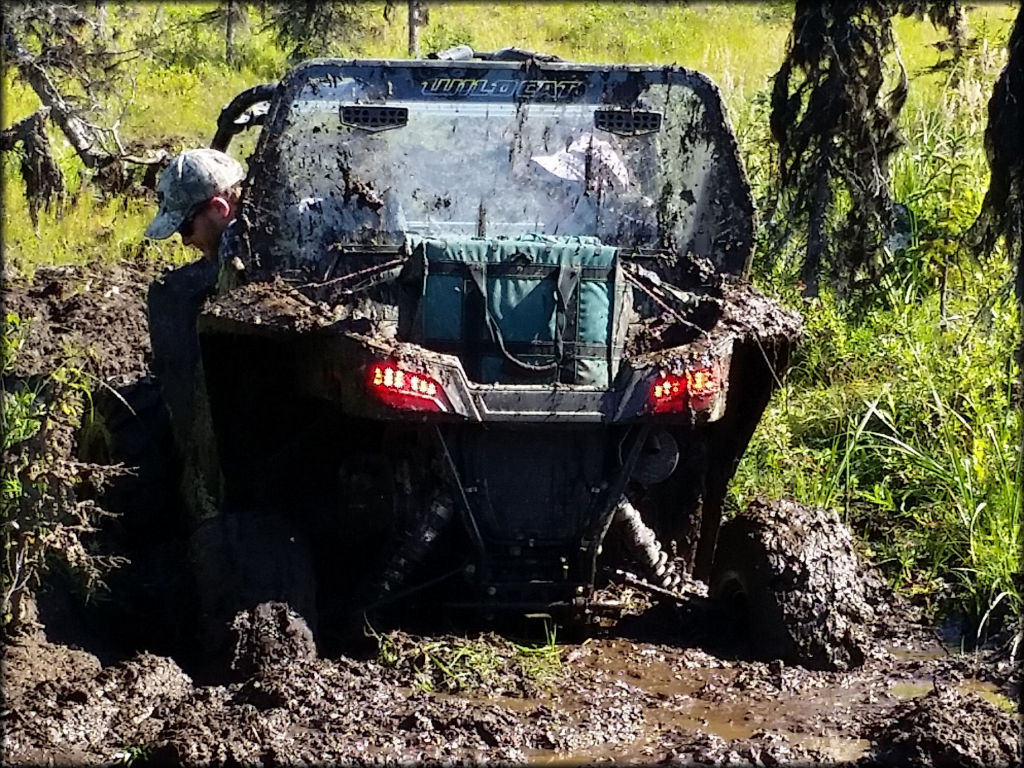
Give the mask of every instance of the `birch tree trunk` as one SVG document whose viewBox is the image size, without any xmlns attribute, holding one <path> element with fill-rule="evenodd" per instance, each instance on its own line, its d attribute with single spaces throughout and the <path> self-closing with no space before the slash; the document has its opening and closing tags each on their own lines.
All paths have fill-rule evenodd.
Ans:
<svg viewBox="0 0 1024 768">
<path fill-rule="evenodd" d="M 427 23 L 427 12 L 426 3 L 422 0 L 409 0 L 408 7 L 408 55 L 412 58 L 420 58 L 420 35 L 421 27 Z"/>
<path fill-rule="evenodd" d="M 225 16 L 225 61 L 229 66 L 233 66 L 235 62 L 235 44 L 234 39 L 237 10 L 237 0 L 227 0 Z"/>
</svg>

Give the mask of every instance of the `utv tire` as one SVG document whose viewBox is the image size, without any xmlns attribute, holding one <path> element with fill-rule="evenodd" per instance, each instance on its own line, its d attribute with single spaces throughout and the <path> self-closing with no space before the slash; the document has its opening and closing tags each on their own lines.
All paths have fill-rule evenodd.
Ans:
<svg viewBox="0 0 1024 768">
<path fill-rule="evenodd" d="M 277 603 L 286 606 L 315 634 L 316 624 L 315 582 L 308 543 L 296 525 L 280 514 L 241 512 L 228 512 L 203 522 L 190 539 L 189 546 L 199 599 L 198 627 L 203 669 L 214 677 L 224 676 L 232 668 L 235 639 L 232 634 L 232 624 L 240 612 L 253 610 L 262 603 Z"/>
<path fill-rule="evenodd" d="M 865 595 L 865 585 L 849 532 L 834 513 L 785 500 L 774 502 L 757 501 L 721 529 L 708 592 L 720 612 L 751 641 L 754 655 L 763 659 L 779 659 L 811 669 L 842 671 L 860 666 L 866 657 L 873 611 Z"/>
</svg>

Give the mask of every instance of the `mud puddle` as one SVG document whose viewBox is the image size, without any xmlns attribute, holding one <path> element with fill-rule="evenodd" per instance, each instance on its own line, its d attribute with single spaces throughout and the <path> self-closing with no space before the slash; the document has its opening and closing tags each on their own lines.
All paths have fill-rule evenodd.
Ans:
<svg viewBox="0 0 1024 768">
<path fill-rule="evenodd" d="M 875 746 L 897 736 L 885 727 L 908 701 L 916 705 L 944 681 L 963 695 L 962 700 L 989 713 L 992 734 L 1014 724 L 1007 708 L 1011 686 L 971 679 L 956 681 L 965 665 L 980 663 L 977 655 L 953 655 L 937 644 L 880 649 L 873 661 L 852 673 L 822 673 L 779 664 L 725 659 L 695 648 L 680 648 L 606 638 L 564 648 L 564 663 L 572 665 L 571 675 L 551 694 L 530 698 L 466 695 L 467 700 L 494 703 L 528 720 L 551 718 L 563 725 L 559 733 L 563 746 L 580 739 L 573 748 L 550 745 L 524 750 L 525 763 L 540 765 L 572 765 L 608 762 L 616 764 L 699 762 L 734 764 L 817 763 L 878 763 Z M 924 684 L 900 660 L 912 666 L 928 659 L 934 680 Z M 998 764 L 1006 764 L 1014 748 L 1005 744 L 1007 760 L 998 761 L 999 747 L 982 752 Z M 602 712 L 595 711 L 603 698 L 608 703 Z M 986 703 L 995 704 L 1004 716 L 1000 717 Z M 935 750 L 944 750 L 936 736 Z"/>
<path fill-rule="evenodd" d="M 1010 697 L 1001 692 L 994 683 L 978 680 L 973 678 L 959 682 L 954 686 L 956 690 L 965 695 L 974 695 L 998 707 L 1003 710 L 1011 713 L 1015 711 L 1015 703 Z M 889 687 L 888 694 L 902 700 L 908 700 L 920 698 L 934 691 L 936 686 L 933 681 L 918 680 L 910 682 L 903 682 L 894 684 Z"/>
</svg>

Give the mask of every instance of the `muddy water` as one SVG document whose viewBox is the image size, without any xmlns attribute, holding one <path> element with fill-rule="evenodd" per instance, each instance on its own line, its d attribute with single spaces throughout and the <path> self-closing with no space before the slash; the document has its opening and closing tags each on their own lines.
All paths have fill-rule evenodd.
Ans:
<svg viewBox="0 0 1024 768">
<path fill-rule="evenodd" d="M 643 725 L 636 738 L 627 744 L 598 745 L 582 751 L 561 753 L 536 749 L 527 755 L 530 762 L 544 764 L 607 760 L 622 763 L 642 762 L 657 758 L 672 735 L 708 736 L 727 742 L 747 741 L 759 734 L 771 734 L 798 749 L 803 748 L 827 761 L 852 761 L 864 755 L 870 745 L 866 739 L 815 730 L 810 723 L 823 714 L 847 713 L 862 702 L 863 686 L 824 685 L 816 691 L 786 690 L 785 671 L 781 665 L 767 665 L 764 669 L 726 662 L 708 655 L 684 654 L 681 658 L 677 650 L 655 648 L 609 640 L 575 652 L 582 655 L 582 670 L 590 670 L 603 685 L 635 690 L 635 698 L 643 703 Z M 585 692 L 556 695 L 557 705 L 576 716 L 586 712 L 591 703 Z M 762 674 L 771 687 L 757 691 Z"/>
<path fill-rule="evenodd" d="M 825 673 L 785 667 L 779 663 L 764 664 L 726 660 L 692 649 L 679 649 L 605 639 L 569 649 L 565 660 L 573 665 L 574 681 L 542 701 L 507 697 L 489 700 L 527 717 L 540 711 L 558 710 L 566 720 L 584 726 L 593 717 L 594 690 L 618 690 L 637 707 L 638 721 L 633 738 L 590 743 L 580 749 L 535 748 L 524 751 L 527 763 L 541 765 L 574 765 L 587 762 L 641 763 L 672 758 L 672 744 L 695 747 L 686 757 L 699 760 L 716 756 L 715 745 L 732 745 L 728 753 L 743 762 L 744 748 L 753 762 L 770 759 L 839 763 L 870 759 L 872 743 L 864 734 L 865 724 L 882 722 L 900 703 L 926 696 L 936 684 L 913 676 L 916 665 L 925 664 L 938 681 L 944 678 L 967 697 L 980 697 L 1007 712 L 1015 709 L 1008 695 L 1010 688 L 974 678 L 959 680 L 964 662 L 939 645 L 884 648 L 873 662 L 855 673 Z"/>
</svg>

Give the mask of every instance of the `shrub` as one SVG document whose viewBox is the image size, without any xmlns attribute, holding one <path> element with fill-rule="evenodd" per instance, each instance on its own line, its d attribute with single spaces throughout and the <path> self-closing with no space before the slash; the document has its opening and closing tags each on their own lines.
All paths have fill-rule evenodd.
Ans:
<svg viewBox="0 0 1024 768">
<path fill-rule="evenodd" d="M 3 530 L 4 556 L 0 628 L 5 637 L 30 628 L 33 623 L 32 598 L 54 556 L 68 567 L 89 594 L 102 584 L 103 573 L 123 560 L 95 555 L 87 546 L 87 535 L 95 531 L 99 520 L 108 514 L 84 494 L 85 488 L 101 489 L 105 482 L 122 472 L 121 467 L 89 464 L 75 460 L 76 437 L 91 399 L 85 374 L 66 365 L 38 381 L 9 381 L 7 375 L 20 346 L 20 322 L 16 315 L 8 315 L 3 339 L 2 434 L 3 471 L 0 480 L 0 526 Z"/>
</svg>

